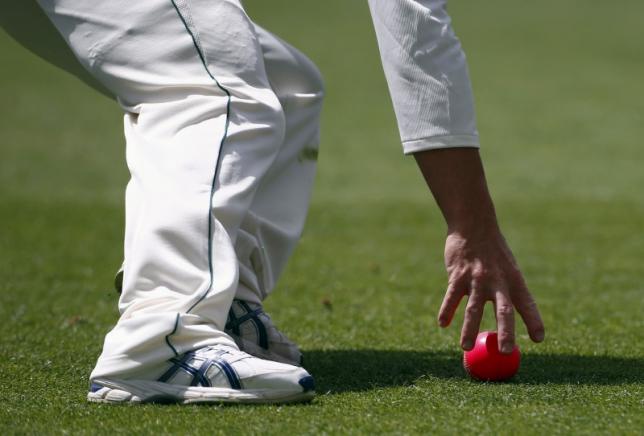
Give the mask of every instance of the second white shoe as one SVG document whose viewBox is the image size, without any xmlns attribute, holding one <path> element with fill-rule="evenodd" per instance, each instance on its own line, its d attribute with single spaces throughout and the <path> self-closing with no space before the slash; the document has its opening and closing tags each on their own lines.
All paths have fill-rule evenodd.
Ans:
<svg viewBox="0 0 644 436">
<path fill-rule="evenodd" d="M 232 337 L 240 349 L 254 356 L 264 359 L 271 360 L 297 366 L 302 366 L 302 354 L 297 345 L 293 342 L 274 325 L 270 317 L 263 309 L 261 305 L 238 299 L 234 299 L 232 303 L 225 328 L 225 332 Z"/>
<path fill-rule="evenodd" d="M 211 346 L 187 353 L 168 362 L 167 369 L 157 380 L 147 380 L 113 379 L 101 378 L 93 380 L 87 398 L 89 402 L 116 403 L 175 402 L 187 404 L 192 403 L 221 402 L 244 403 L 283 403 L 308 401 L 314 397 L 314 379 L 304 368 L 257 358 L 228 346 Z"/>
</svg>

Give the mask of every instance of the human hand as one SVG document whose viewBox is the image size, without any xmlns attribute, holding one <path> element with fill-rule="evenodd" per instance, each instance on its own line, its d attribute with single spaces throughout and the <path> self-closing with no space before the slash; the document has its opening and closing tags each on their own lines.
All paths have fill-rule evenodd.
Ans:
<svg viewBox="0 0 644 436">
<path fill-rule="evenodd" d="M 448 234 L 445 249 L 445 262 L 449 278 L 448 288 L 439 313 L 439 323 L 443 328 L 449 325 L 464 295 L 468 297 L 461 337 L 461 347 L 466 350 L 472 349 L 481 323 L 485 303 L 490 300 L 494 303 L 497 322 L 499 349 L 502 353 L 511 353 L 515 344 L 514 308 L 520 313 L 533 341 L 538 342 L 544 340 L 544 328 L 535 301 L 529 292 L 512 253 L 499 230 L 493 203 L 487 187 L 483 167 L 478 150 L 474 148 L 449 148 L 419 152 L 414 155 L 421 171 L 439 206 L 447 224 Z"/>
<path fill-rule="evenodd" d="M 441 327 L 448 327 L 462 298 L 467 294 L 468 298 L 461 334 L 461 347 L 467 351 L 473 348 L 479 329 L 486 302 L 493 301 L 497 323 L 499 351 L 503 353 L 510 353 L 515 345 L 515 327 L 514 308 L 519 312 L 527 328 L 530 338 L 535 342 L 542 342 L 546 333 L 535 301 L 528 289 L 512 253 L 498 228 L 480 229 L 474 234 L 466 234 L 462 232 L 453 232 L 448 235 L 445 247 L 445 263 L 448 274 L 448 287 L 439 312 L 438 320 Z"/>
</svg>

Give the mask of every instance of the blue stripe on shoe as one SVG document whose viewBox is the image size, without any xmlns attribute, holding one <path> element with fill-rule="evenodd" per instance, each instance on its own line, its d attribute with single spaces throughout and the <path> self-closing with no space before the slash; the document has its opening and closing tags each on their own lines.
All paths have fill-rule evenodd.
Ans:
<svg viewBox="0 0 644 436">
<path fill-rule="evenodd" d="M 256 309 L 237 318 L 231 311 L 229 314 L 229 320 L 226 325 L 226 328 L 229 329 L 239 328 L 239 325 L 249 320 L 257 318 L 259 314 L 264 312 L 260 309 Z"/>
<path fill-rule="evenodd" d="M 93 393 L 94 393 L 98 391 L 104 387 L 104 386 L 101 385 L 93 382 L 91 382 L 89 391 Z"/>
<path fill-rule="evenodd" d="M 171 358 L 173 359 L 168 360 L 174 364 L 174 365 L 169 368 L 157 381 L 164 382 L 168 382 L 168 380 L 174 376 L 179 369 L 183 369 L 187 371 L 192 374 L 192 368 L 187 365 L 187 361 L 194 356 L 194 353 L 185 353 L 181 359 Z"/>
<path fill-rule="evenodd" d="M 207 377 L 207 371 L 213 366 L 214 362 L 210 359 L 206 359 L 194 376 L 192 381 L 191 386 L 198 386 L 200 385 L 204 387 L 211 387 L 210 381 Z"/>
<path fill-rule="evenodd" d="M 174 365 L 165 372 L 158 380 L 158 381 L 166 383 L 181 369 L 193 377 L 191 384 L 191 386 L 196 386 L 200 384 L 203 386 L 210 386 L 209 380 L 204 376 L 200 376 L 200 370 L 191 366 L 187 363 L 188 360 L 194 357 L 194 353 L 190 352 L 185 354 L 180 360 L 174 358 L 170 360 Z M 209 365 L 204 369 L 204 375 L 209 367 Z"/>
<path fill-rule="evenodd" d="M 266 350 L 269 348 L 267 331 L 265 326 L 261 320 L 258 315 L 264 312 L 261 308 L 253 311 L 248 304 L 244 301 L 238 300 L 239 303 L 247 312 L 246 316 L 252 321 L 256 328 L 258 336 L 258 345 L 262 348 Z"/>
<path fill-rule="evenodd" d="M 223 371 L 227 378 L 231 388 L 234 389 L 242 389 L 241 382 L 236 372 L 230 364 L 224 360 L 220 359 L 211 361 L 216 365 Z"/>
<path fill-rule="evenodd" d="M 166 383 L 171 377 L 175 375 L 178 370 L 179 370 L 180 366 L 174 359 L 170 360 L 175 364 L 169 368 L 158 380 L 158 381 Z"/>
<path fill-rule="evenodd" d="M 238 319 L 234 313 L 232 306 L 228 314 L 228 318 L 227 322 L 225 326 L 225 329 L 230 330 L 232 330 L 234 334 L 239 336 L 241 334 L 240 329 L 240 323 L 243 322 Z"/>
<path fill-rule="evenodd" d="M 301 378 L 298 383 L 303 387 L 304 391 L 305 392 L 314 391 L 315 387 L 314 379 L 311 375 Z"/>
</svg>

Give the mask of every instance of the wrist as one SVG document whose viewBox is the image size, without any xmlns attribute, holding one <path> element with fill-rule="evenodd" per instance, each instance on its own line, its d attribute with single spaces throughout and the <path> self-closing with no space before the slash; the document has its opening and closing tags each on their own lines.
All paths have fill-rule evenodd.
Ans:
<svg viewBox="0 0 644 436">
<path fill-rule="evenodd" d="M 477 211 L 446 217 L 447 229 L 448 235 L 457 234 L 466 237 L 474 237 L 499 233 L 500 229 L 494 211 L 486 212 Z"/>
</svg>

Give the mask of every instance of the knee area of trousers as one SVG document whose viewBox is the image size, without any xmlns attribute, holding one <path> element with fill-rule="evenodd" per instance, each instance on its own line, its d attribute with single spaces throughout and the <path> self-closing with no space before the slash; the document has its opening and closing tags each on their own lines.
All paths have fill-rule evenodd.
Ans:
<svg viewBox="0 0 644 436">
<path fill-rule="evenodd" d="M 302 88 L 301 93 L 318 97 L 318 98 L 323 99 L 325 92 L 325 86 L 323 77 L 320 71 L 313 62 L 309 62 L 307 66 L 300 71 L 302 76 L 300 84 Z"/>
<path fill-rule="evenodd" d="M 286 133 L 286 115 L 278 97 L 274 95 L 273 101 L 263 101 L 262 118 L 264 118 L 265 122 L 264 124 L 270 127 L 270 134 L 274 136 L 277 143 L 281 143 L 283 140 Z"/>
<path fill-rule="evenodd" d="M 303 95 L 323 100 L 325 93 L 325 84 L 321 73 L 315 65 L 311 62 L 308 62 L 291 77 L 290 83 L 291 93 L 295 95 Z"/>
<path fill-rule="evenodd" d="M 315 67 L 305 71 L 300 71 L 289 79 L 287 86 L 283 86 L 275 90 L 289 119 L 295 112 L 299 113 L 298 118 L 306 118 L 310 120 L 319 119 L 325 95 L 325 88 L 321 73 Z"/>
<path fill-rule="evenodd" d="M 325 87 L 323 78 L 321 73 L 314 63 L 307 58 L 301 56 L 297 62 L 275 62 L 271 65 L 267 67 L 270 82 L 278 96 L 282 97 L 299 95 L 321 99 L 323 99 L 325 92 Z"/>
</svg>

